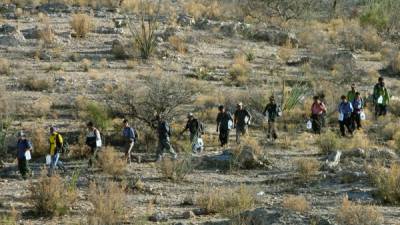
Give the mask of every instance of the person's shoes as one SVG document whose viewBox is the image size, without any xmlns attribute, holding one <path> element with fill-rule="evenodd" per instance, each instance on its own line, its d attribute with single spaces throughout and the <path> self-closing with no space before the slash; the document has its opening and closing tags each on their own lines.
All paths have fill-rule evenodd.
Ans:
<svg viewBox="0 0 400 225">
<path fill-rule="evenodd" d="M 172 158 L 173 160 L 177 160 L 178 157 L 177 154 L 174 154 Z"/>
<path fill-rule="evenodd" d="M 156 162 L 161 162 L 163 157 L 160 155 L 158 155 L 157 158 Z"/>
</svg>

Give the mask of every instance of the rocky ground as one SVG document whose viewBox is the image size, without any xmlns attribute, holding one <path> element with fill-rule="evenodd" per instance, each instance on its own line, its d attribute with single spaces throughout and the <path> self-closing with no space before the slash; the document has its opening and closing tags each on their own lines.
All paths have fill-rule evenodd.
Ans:
<svg viewBox="0 0 400 225">
<path fill-rule="evenodd" d="M 359 50 L 351 52 L 337 47 L 322 56 L 316 55 L 309 49 L 299 46 L 297 31 L 264 25 L 259 26 L 232 21 L 208 20 L 196 20 L 185 14 L 175 16 L 174 26 L 164 17 L 160 18 L 160 26 L 156 33 L 157 43 L 155 57 L 145 62 L 136 58 L 125 60 L 116 59 L 112 51 L 117 42 L 129 45 L 131 38 L 130 30 L 112 21 L 128 21 L 125 13 L 99 9 L 66 7 L 42 8 L 42 14 L 32 8 L 25 8 L 22 14 L 18 14 L 15 8 L 0 4 L 3 18 L 0 22 L 0 58 L 8 60 L 11 72 L 0 76 L 0 83 L 5 87 L 1 97 L 14 107 L 10 133 L 19 130 L 47 129 L 49 125 L 56 124 L 65 135 L 75 141 L 82 132 L 82 123 L 76 110 L 76 98 L 83 97 L 101 102 L 107 102 L 105 97 L 121 84 L 140 82 L 144 76 L 159 74 L 184 78 L 205 89 L 197 97 L 206 95 L 215 97 L 217 102 L 220 94 L 253 93 L 263 90 L 267 94 L 280 92 L 282 78 L 289 80 L 304 80 L 312 83 L 325 82 L 336 79 L 342 82 L 343 77 L 321 78 L 333 72 L 325 69 L 318 70 L 318 74 L 309 74 L 306 69 L 309 62 L 317 59 L 343 65 L 351 64 L 360 88 L 365 94 L 369 93 L 379 71 L 386 68 L 387 64 L 373 53 Z M 35 174 L 30 180 L 21 180 L 11 157 L 4 159 L 0 174 L 0 212 L 9 212 L 13 206 L 20 215 L 19 224 L 87 224 L 86 217 L 91 208 L 88 198 L 89 182 L 95 180 L 125 180 L 129 183 L 140 179 L 144 186 L 143 190 L 134 190 L 130 184 L 125 196 L 127 213 L 121 224 L 231 224 L 230 220 L 219 214 L 209 214 L 190 202 L 203 192 L 216 187 L 230 188 L 245 185 L 253 190 L 256 200 L 254 208 L 243 215 L 253 222 L 247 224 L 336 224 L 337 211 L 341 206 L 344 196 L 363 205 L 373 204 L 384 217 L 384 224 L 399 224 L 400 207 L 384 204 L 375 195 L 376 190 L 371 183 L 365 170 L 365 165 L 375 160 L 385 160 L 391 163 L 398 162 L 398 155 L 385 144 L 371 139 L 374 150 L 366 149 L 336 151 L 328 157 L 320 153 L 316 144 L 318 137 L 305 131 L 302 120 L 295 131 L 281 128 L 280 137 L 276 143 L 267 142 L 264 129 L 257 124 L 250 127 L 250 136 L 261 143 L 262 152 L 267 154 L 269 164 L 264 167 L 250 170 L 224 170 L 217 160 L 217 167 L 210 167 L 206 164 L 224 151 L 213 143 L 207 143 L 204 152 L 193 155 L 194 166 L 205 162 L 206 166 L 197 166 L 181 183 L 164 179 L 157 168 L 157 164 L 148 159 L 128 165 L 126 175 L 117 178 L 108 176 L 97 169 L 88 169 L 86 161 L 66 158 L 67 172 L 60 175 L 67 180 L 71 178 L 73 171 L 81 171 L 78 183 L 79 197 L 71 212 L 65 216 L 52 218 L 37 217 L 32 213 L 29 186 L 38 179 L 44 158 L 40 156 L 30 164 Z M 236 85 L 229 82 L 229 75 L 235 54 L 251 53 L 250 76 L 245 85 Z M 82 11 L 92 16 L 95 26 L 85 39 L 76 39 L 70 25 L 71 17 L 74 11 Z M 305 182 L 299 178 L 296 161 L 300 159 L 317 159 L 321 165 L 319 172 L 309 181 Z M 304 213 L 294 212 L 282 206 L 283 198 L 288 195 L 303 195 L 311 205 L 311 209 Z M 53 29 L 55 41 L 49 46 L 44 45 L 36 32 L 45 25 L 43 15 L 48 15 L 49 26 Z M 25 80 L 43 80 L 50 85 L 42 90 L 29 90 Z M 399 88 L 399 79 L 389 76 L 387 84 L 396 98 Z M 206 135 L 215 142 L 217 135 L 211 121 L 205 121 L 207 126 Z M 179 37 L 185 47 L 180 53 L 169 40 L 171 36 Z M 341 90 L 331 90 L 331 99 L 339 98 L 340 92 L 348 87 L 342 85 Z M 377 125 L 380 121 L 370 120 L 365 132 Z M 12 151 L 13 136 L 9 134 L 8 149 Z M 134 24 L 139 24 L 138 16 L 130 16 Z M 287 41 L 295 45 L 294 49 L 286 47 Z M 145 159 L 152 157 L 150 153 L 141 153 Z M 204 111 L 207 116 L 213 118 L 212 111 Z M 198 106 L 186 105 L 184 109 L 191 109 Z M 177 126 L 182 126 L 182 120 L 178 119 Z M 172 6 L 178 8 L 177 2 L 173 1 Z M 151 215 L 156 222 L 148 220 Z M 308 108 L 306 101 L 301 104 Z M 233 141 L 228 149 L 234 147 Z M 250 32 L 250 36 L 242 35 Z"/>
</svg>

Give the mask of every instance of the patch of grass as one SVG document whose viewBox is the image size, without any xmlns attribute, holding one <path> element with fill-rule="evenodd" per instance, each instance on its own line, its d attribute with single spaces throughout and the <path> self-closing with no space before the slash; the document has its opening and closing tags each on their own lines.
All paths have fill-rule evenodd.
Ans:
<svg viewBox="0 0 400 225">
<path fill-rule="evenodd" d="M 231 218 L 238 215 L 243 211 L 251 209 L 255 204 L 255 197 L 252 189 L 246 186 L 242 185 L 238 188 L 216 187 L 209 187 L 198 195 L 195 201 L 198 206 L 205 209 L 210 213 L 220 213 Z"/>
<path fill-rule="evenodd" d="M 93 182 L 89 185 L 89 200 L 93 205 L 93 210 L 89 213 L 88 218 L 89 224 L 97 225 L 101 225 L 105 224 L 110 225 L 120 224 L 126 212 L 126 203 L 125 205 L 126 196 L 124 191 L 126 187 L 120 187 L 117 183 L 113 182 L 108 182 L 102 185 L 99 185 Z"/>
<path fill-rule="evenodd" d="M 14 207 L 12 207 L 10 212 L 9 213 L 0 215 L 0 224 L 5 225 L 17 225 L 18 223 L 18 219 L 19 215 L 17 211 L 16 211 Z"/>
<path fill-rule="evenodd" d="M 304 196 L 302 196 L 288 195 L 283 198 L 282 206 L 287 209 L 298 212 L 303 213 L 305 213 L 311 210 L 311 206 Z"/>
<path fill-rule="evenodd" d="M 98 164 L 100 168 L 101 168 L 103 172 L 113 176 L 119 176 L 124 174 L 126 169 L 126 164 L 125 159 L 124 161 L 122 157 L 120 157 L 118 153 L 114 148 L 110 147 L 105 147 L 100 151 L 98 160 Z"/>
<path fill-rule="evenodd" d="M 31 184 L 29 188 L 31 195 L 31 200 L 35 211 L 38 215 L 45 216 L 58 216 L 67 214 L 73 204 L 76 200 L 78 195 L 77 196 L 76 186 L 73 186 L 63 181 L 63 180 L 59 175 L 54 175 L 48 178 L 46 169 L 43 169 L 39 178 L 37 182 Z"/>
<path fill-rule="evenodd" d="M 80 64 L 80 68 L 85 72 L 89 72 L 90 69 L 92 65 L 92 62 L 88 59 L 84 58 L 84 60 L 83 58 Z"/>
<path fill-rule="evenodd" d="M 97 102 L 88 100 L 87 98 L 80 96 L 78 96 L 76 100 L 76 105 L 78 109 L 78 116 L 82 119 L 87 121 L 91 121 L 93 122 L 95 126 L 101 130 L 107 130 L 111 125 L 112 119 L 111 121 L 109 110 L 106 106 Z"/>
<path fill-rule="evenodd" d="M 319 136 L 317 141 L 317 145 L 319 148 L 321 153 L 324 154 L 328 154 L 337 149 L 340 145 L 340 140 L 338 136 L 335 132 L 329 130 Z"/>
<path fill-rule="evenodd" d="M 31 136 L 31 140 L 34 147 L 33 156 L 37 157 L 41 157 L 46 155 L 47 153 L 48 155 L 48 140 L 46 136 L 47 131 L 42 128 L 34 128 L 32 131 Z"/>
<path fill-rule="evenodd" d="M 393 164 L 389 169 L 379 164 L 375 164 L 367 168 L 367 171 L 372 182 L 377 189 L 378 196 L 386 202 L 397 205 L 400 204 L 400 191 L 399 187 L 400 181 L 400 164 Z"/>
<path fill-rule="evenodd" d="M 297 171 L 301 180 L 305 182 L 309 181 L 314 178 L 317 173 L 318 173 L 320 166 L 320 164 L 318 160 L 311 158 L 313 159 L 300 159 L 296 161 Z"/>
<path fill-rule="evenodd" d="M 175 160 L 166 157 L 159 163 L 158 168 L 159 172 L 163 175 L 164 178 L 172 180 L 178 182 L 183 181 L 185 177 L 193 171 L 193 167 L 191 159 L 189 156 L 185 156 L 185 157 Z"/>
<path fill-rule="evenodd" d="M 76 14 L 72 16 L 72 19 L 70 23 L 71 28 L 73 29 L 76 35 L 76 37 L 81 38 L 85 38 L 88 34 L 93 28 L 94 25 L 93 20 L 89 15 L 85 14 Z"/>
<path fill-rule="evenodd" d="M 185 41 L 180 37 L 175 35 L 170 37 L 169 37 L 168 41 L 171 46 L 178 52 L 182 54 L 186 53 L 188 50 L 187 45 L 186 47 Z"/>
<path fill-rule="evenodd" d="M 245 55 L 241 54 L 240 54 L 236 56 L 235 57 L 231 66 L 229 70 L 229 73 L 231 77 L 231 80 L 238 85 L 242 85 L 246 83 L 248 81 L 250 73 L 250 65 L 247 60 Z"/>
<path fill-rule="evenodd" d="M 400 75 L 400 52 L 398 52 L 398 53 L 394 55 L 390 63 L 390 67 L 392 71 L 398 75 Z"/>
<path fill-rule="evenodd" d="M 347 195 L 343 200 L 341 208 L 337 212 L 336 216 L 336 220 L 339 225 L 380 225 L 384 223 L 384 219 L 381 213 L 373 206 L 366 206 L 357 204 L 352 202 L 348 200 Z"/>
<path fill-rule="evenodd" d="M 53 85 L 54 81 L 49 79 L 43 78 L 44 79 L 39 79 L 33 76 L 28 76 L 28 77 L 21 79 L 20 82 L 21 85 L 28 90 L 33 91 L 42 91 L 49 90 Z"/>
<path fill-rule="evenodd" d="M 0 58 L 0 75 L 9 75 L 11 73 L 11 69 L 10 64 L 8 60 L 4 58 Z"/>
</svg>

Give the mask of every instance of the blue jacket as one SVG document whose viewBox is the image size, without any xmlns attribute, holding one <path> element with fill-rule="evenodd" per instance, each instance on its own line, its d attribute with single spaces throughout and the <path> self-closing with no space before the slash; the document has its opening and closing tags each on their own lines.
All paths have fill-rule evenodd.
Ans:
<svg viewBox="0 0 400 225">
<path fill-rule="evenodd" d="M 25 158 L 25 154 L 26 150 L 30 149 L 31 147 L 32 149 L 32 145 L 28 140 L 24 139 L 26 140 L 18 140 L 17 145 L 17 158 L 19 159 L 23 159 Z"/>
<path fill-rule="evenodd" d="M 129 127 L 125 127 L 123 131 L 123 135 L 125 138 L 134 140 L 135 138 L 135 132 L 133 128 Z"/>
<path fill-rule="evenodd" d="M 339 104 L 339 108 L 338 110 L 340 114 L 341 112 L 344 116 L 344 118 L 349 118 L 354 110 L 352 104 L 349 102 L 346 103 L 342 102 Z"/>
<path fill-rule="evenodd" d="M 354 112 L 360 113 L 364 106 L 364 102 L 362 98 L 358 99 L 360 100 L 354 99 L 354 101 L 352 103 L 353 109 L 354 107 Z"/>
</svg>

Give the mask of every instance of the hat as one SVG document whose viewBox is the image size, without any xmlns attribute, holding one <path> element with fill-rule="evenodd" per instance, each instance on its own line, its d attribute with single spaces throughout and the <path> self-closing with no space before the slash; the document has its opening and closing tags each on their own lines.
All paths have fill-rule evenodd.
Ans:
<svg viewBox="0 0 400 225">
<path fill-rule="evenodd" d="M 25 137 L 26 136 L 24 132 L 23 131 L 19 131 L 17 134 L 18 137 Z"/>
<path fill-rule="evenodd" d="M 239 106 L 243 106 L 243 104 L 244 103 L 240 102 L 236 105 Z"/>
<path fill-rule="evenodd" d="M 187 117 L 189 118 L 194 116 L 193 113 L 189 112 L 191 113 L 188 113 Z"/>
<path fill-rule="evenodd" d="M 275 100 L 274 96 L 270 96 L 269 100 L 270 99 L 271 100 Z"/>
</svg>

